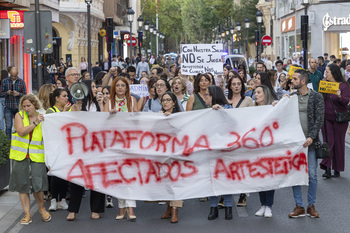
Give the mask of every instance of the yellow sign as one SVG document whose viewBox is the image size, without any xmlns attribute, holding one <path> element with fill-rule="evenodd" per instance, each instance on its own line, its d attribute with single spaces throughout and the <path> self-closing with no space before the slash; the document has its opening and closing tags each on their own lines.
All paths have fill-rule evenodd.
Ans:
<svg viewBox="0 0 350 233">
<path fill-rule="evenodd" d="M 336 94 L 337 94 L 337 90 L 339 89 L 339 83 L 326 81 L 320 81 L 319 86 L 319 92 L 325 93 Z"/>
<path fill-rule="evenodd" d="M 296 70 L 300 69 L 305 70 L 303 68 L 296 66 L 290 66 L 288 74 L 290 75 L 290 79 L 292 79 L 292 76 Z"/>
<path fill-rule="evenodd" d="M 106 30 L 105 29 L 101 29 L 99 33 L 99 35 L 103 37 L 106 36 Z"/>
</svg>

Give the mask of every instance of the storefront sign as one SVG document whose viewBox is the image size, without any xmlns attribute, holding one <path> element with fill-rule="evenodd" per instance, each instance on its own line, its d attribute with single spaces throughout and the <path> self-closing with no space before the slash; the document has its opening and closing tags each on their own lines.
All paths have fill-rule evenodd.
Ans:
<svg viewBox="0 0 350 233">
<path fill-rule="evenodd" d="M 10 39 L 11 35 L 10 34 L 10 20 L 8 19 L 0 19 L 0 39 Z"/>
<path fill-rule="evenodd" d="M 187 75 L 196 75 L 199 73 L 207 73 L 209 72 L 215 75 L 222 75 L 223 71 L 223 65 L 221 56 L 223 55 L 223 44 L 181 44 L 181 59 L 182 57 L 181 70 L 182 74 Z"/>
<path fill-rule="evenodd" d="M 10 25 L 11 29 L 22 29 L 24 28 L 23 11 L 5 10 L 4 11 L 0 11 L 0 19 L 10 19 Z"/>
<path fill-rule="evenodd" d="M 288 32 L 290 31 L 294 31 L 295 29 L 295 16 L 291 17 L 281 21 L 281 29 L 282 33 Z"/>
<path fill-rule="evenodd" d="M 326 81 L 320 81 L 319 85 L 319 89 L 318 91 L 323 93 L 336 94 L 337 94 L 337 90 L 339 89 L 339 83 Z"/>
<path fill-rule="evenodd" d="M 348 17 L 330 17 L 330 16 L 327 12 L 326 14 L 323 18 L 323 21 L 324 31 L 327 31 L 329 27 L 333 26 L 342 25 L 350 25 L 350 13 Z"/>
<path fill-rule="evenodd" d="M 173 114 L 166 116 L 160 113 L 131 113 L 123 112 L 115 114 L 104 112 L 65 112 L 45 115 L 45 120 L 42 125 L 45 147 L 45 162 L 49 170 L 49 175 L 53 175 L 93 190 L 111 195 L 118 198 L 137 200 L 178 200 L 227 194 L 247 193 L 278 189 L 298 185 L 308 185 L 307 148 L 302 147 L 306 140 L 299 121 L 298 100 L 297 95 L 290 98 L 284 98 L 275 106 L 263 106 L 225 110 L 206 109 Z"/>
</svg>

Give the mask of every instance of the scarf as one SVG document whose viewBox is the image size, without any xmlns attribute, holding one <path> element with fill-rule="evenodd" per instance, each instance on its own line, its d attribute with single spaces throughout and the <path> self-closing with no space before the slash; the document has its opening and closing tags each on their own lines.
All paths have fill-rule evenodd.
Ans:
<svg viewBox="0 0 350 233">
<path fill-rule="evenodd" d="M 119 112 L 128 112 L 127 105 L 127 101 L 126 97 L 124 97 L 120 99 L 116 96 L 115 98 L 116 104 L 116 110 Z"/>
</svg>

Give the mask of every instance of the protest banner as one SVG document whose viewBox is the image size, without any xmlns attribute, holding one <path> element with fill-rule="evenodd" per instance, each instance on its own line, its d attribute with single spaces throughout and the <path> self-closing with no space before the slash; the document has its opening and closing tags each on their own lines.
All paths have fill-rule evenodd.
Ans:
<svg viewBox="0 0 350 233">
<path fill-rule="evenodd" d="M 49 168 L 49 174 L 106 194 L 119 198 L 139 200 L 179 200 L 216 195 L 246 193 L 277 189 L 297 185 L 308 185 L 307 158 L 307 149 L 302 146 L 305 140 L 300 124 L 297 97 L 293 96 L 284 98 L 275 106 L 264 106 L 222 110 L 207 109 L 173 114 L 167 117 L 160 113 L 121 113 L 113 114 L 102 112 L 64 112 L 45 115 L 45 120 L 42 124 L 45 147 L 45 156 L 46 164 Z"/>
<path fill-rule="evenodd" d="M 321 80 L 319 84 L 319 89 L 318 91 L 322 93 L 337 94 L 337 90 L 339 89 L 339 83 L 334 82 L 324 81 Z"/>
<path fill-rule="evenodd" d="M 215 75 L 223 75 L 223 63 L 221 57 L 223 54 L 223 44 L 181 44 L 181 73 L 184 75 L 196 75 L 199 73 L 207 73 L 209 72 Z"/>
<path fill-rule="evenodd" d="M 305 70 L 303 68 L 296 66 L 292 66 L 294 65 L 290 66 L 288 74 L 290 75 L 290 79 L 292 79 L 292 75 L 293 75 L 295 71 L 300 69 Z"/>
<path fill-rule="evenodd" d="M 130 92 L 139 96 L 140 98 L 145 97 L 149 95 L 148 90 L 148 88 L 146 84 L 134 84 L 130 85 Z"/>
</svg>

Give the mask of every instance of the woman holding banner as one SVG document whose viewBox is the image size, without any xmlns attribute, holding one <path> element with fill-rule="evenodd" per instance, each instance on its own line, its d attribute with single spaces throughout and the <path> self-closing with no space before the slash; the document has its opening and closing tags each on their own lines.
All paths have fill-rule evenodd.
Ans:
<svg viewBox="0 0 350 233">
<path fill-rule="evenodd" d="M 274 196 L 275 190 L 271 190 L 267 191 L 263 191 L 259 192 L 260 201 L 261 203 L 261 207 L 255 214 L 255 216 L 258 216 L 267 218 L 271 218 L 272 216 L 272 207 L 274 199 Z M 274 100 L 274 97 L 271 92 L 270 88 L 264 85 L 260 85 L 259 87 L 258 85 L 255 91 L 255 106 L 271 105 Z"/>
<path fill-rule="evenodd" d="M 334 173 L 333 177 L 339 177 L 341 171 L 344 171 L 345 159 L 345 137 L 348 126 L 348 122 L 347 120 L 340 122 L 336 120 L 336 114 L 342 112 L 347 112 L 347 106 L 349 102 L 350 98 L 350 90 L 349 83 L 345 81 L 342 75 L 339 67 L 335 64 L 330 64 L 332 65 L 327 66 L 325 72 L 327 81 L 332 82 L 339 83 L 339 89 L 337 90 L 337 94 L 324 94 L 325 112 L 325 121 L 328 139 L 328 143 L 331 150 L 331 154 L 330 158 L 323 159 L 320 165 L 321 169 L 326 170 L 322 177 L 331 178 L 331 169 L 333 169 Z M 324 127 L 322 130 L 323 135 L 325 134 Z"/>
<path fill-rule="evenodd" d="M 196 78 L 194 84 L 194 94 L 191 95 L 188 100 L 186 108 L 186 111 L 198 110 L 207 108 L 212 106 L 212 96 L 210 96 L 208 86 L 209 88 L 211 80 L 210 77 L 206 74 L 198 74 Z"/>
<path fill-rule="evenodd" d="M 169 83 L 166 78 L 161 78 L 157 80 L 155 84 L 155 94 L 154 98 L 152 98 L 148 99 L 144 106 L 143 111 L 144 112 L 154 112 L 158 113 L 161 110 L 162 106 L 160 101 L 162 97 L 167 91 L 171 91 L 171 88 Z M 179 100 L 178 103 L 178 104 L 181 110 L 182 112 L 183 110 L 183 108 Z"/>
<path fill-rule="evenodd" d="M 82 111 L 95 112 L 100 112 L 103 107 L 103 98 L 102 94 L 97 95 L 97 90 L 96 86 L 95 81 L 91 80 L 84 80 L 83 82 L 87 85 L 88 89 L 88 95 L 84 99 L 82 103 Z M 66 219 L 69 221 L 75 220 L 76 215 L 79 211 L 82 198 L 83 197 L 84 187 L 70 182 L 70 200 L 68 208 L 69 213 Z M 91 216 L 92 219 L 100 219 L 100 213 L 104 213 L 105 199 L 105 194 L 91 190 L 90 197 L 90 208 L 92 213 Z M 72 106 L 72 110 L 76 110 L 81 108 L 78 108 L 78 102 Z M 74 107 L 77 106 L 77 108 Z"/>
<path fill-rule="evenodd" d="M 66 196 L 68 188 L 68 182 L 65 180 L 55 176 L 51 176 L 50 184 L 50 188 L 52 197 L 49 209 L 50 211 L 54 211 L 58 209 L 68 209 L 68 205 L 66 201 Z M 68 94 L 66 89 L 58 88 L 51 93 L 49 97 L 50 108 L 47 109 L 46 114 L 61 112 L 65 111 L 69 111 L 72 105 L 68 101 Z"/>
<path fill-rule="evenodd" d="M 161 99 L 162 107 L 160 113 L 162 113 L 166 116 L 168 116 L 174 113 L 181 112 L 181 111 L 178 104 L 178 98 L 173 93 L 168 91 L 163 95 Z M 161 219 L 167 219 L 171 217 L 171 223 L 177 223 L 178 221 L 178 208 L 182 208 L 183 206 L 183 201 L 181 200 L 175 200 L 173 201 L 169 201 L 167 202 L 168 206 L 166 211 L 161 217 Z"/>
<path fill-rule="evenodd" d="M 36 200 L 39 208 L 39 212 L 42 216 L 43 220 L 47 222 L 51 220 L 51 215 L 46 210 L 44 204 L 44 191 L 48 191 L 48 181 L 45 163 L 43 137 L 41 127 L 41 123 L 44 119 L 43 115 L 37 112 L 41 107 L 40 102 L 36 96 L 32 94 L 27 94 L 21 98 L 19 105 L 19 111 L 15 116 L 15 120 L 14 125 L 16 132 L 12 134 L 10 157 L 12 161 L 12 170 L 9 185 L 9 191 L 15 192 L 19 192 L 19 198 L 21 202 L 24 213 L 24 218 L 19 222 L 24 225 L 32 223 L 32 217 L 30 214 L 30 198 L 29 194 L 33 192 L 34 197 Z"/>
<path fill-rule="evenodd" d="M 128 80 L 123 77 L 118 77 L 113 80 L 111 87 L 110 99 L 108 103 L 104 108 L 104 112 L 109 112 L 112 114 L 119 112 L 138 112 L 138 108 L 136 99 L 130 94 L 130 89 Z M 136 221 L 136 217 L 133 208 L 137 207 L 136 206 L 136 201 L 134 200 L 120 199 L 119 197 L 118 201 L 119 213 L 115 220 L 123 220 L 126 214 L 128 220 Z"/>
</svg>

